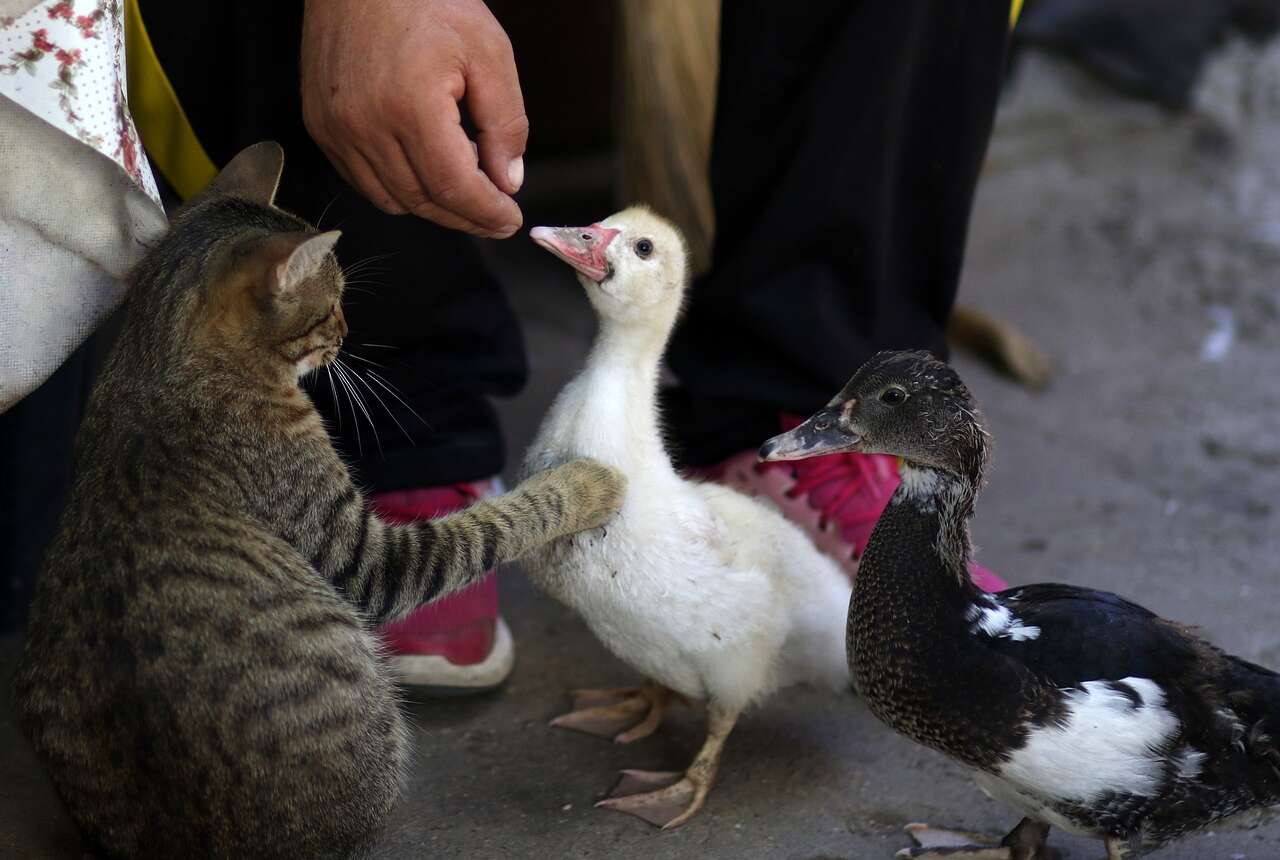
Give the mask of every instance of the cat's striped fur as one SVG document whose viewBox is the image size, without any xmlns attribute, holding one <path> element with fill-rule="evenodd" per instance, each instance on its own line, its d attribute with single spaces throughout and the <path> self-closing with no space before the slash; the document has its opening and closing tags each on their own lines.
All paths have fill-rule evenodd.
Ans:
<svg viewBox="0 0 1280 860">
<path fill-rule="evenodd" d="M 392 527 L 369 513 L 297 379 L 302 370 L 333 357 L 346 331 L 339 303 L 343 278 L 329 250 L 334 238 L 269 205 L 283 159 L 277 146 L 260 144 L 237 157 L 206 194 L 183 209 L 134 274 L 128 318 L 95 391 L 77 444 L 75 485 L 40 579 L 16 689 L 19 719 L 92 847 L 111 857 L 347 857 L 367 849 L 396 797 L 408 753 L 404 724 L 371 627 L 467 585 L 490 567 L 560 536 L 604 523 L 621 503 L 622 481 L 608 466 L 581 459 L 535 475 L 511 492 L 437 521 Z"/>
</svg>

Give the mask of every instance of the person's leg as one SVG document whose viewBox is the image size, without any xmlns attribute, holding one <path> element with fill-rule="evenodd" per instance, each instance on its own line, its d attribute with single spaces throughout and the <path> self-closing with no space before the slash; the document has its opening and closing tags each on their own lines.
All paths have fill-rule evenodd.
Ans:
<svg viewBox="0 0 1280 860">
<path fill-rule="evenodd" d="M 345 184 L 307 134 L 301 118 L 297 71 L 302 3 L 244 4 L 171 4 L 144 0 L 140 9 L 158 55 L 203 145 L 216 164 L 223 164 L 242 147 L 262 139 L 275 139 L 285 147 L 285 169 L 276 204 L 322 226 L 344 232 L 336 251 L 349 276 L 344 306 L 350 330 L 342 358 L 346 369 L 310 376 L 307 386 L 358 481 L 372 491 L 372 501 L 382 514 L 398 521 L 441 515 L 497 488 L 492 478 L 503 468 L 503 440 L 488 396 L 513 394 L 524 385 L 526 367 L 522 336 L 504 294 L 468 238 L 414 217 L 384 215 Z M 397 665 L 413 683 L 463 688 L 491 686 L 504 678 L 511 664 L 511 642 L 497 615 L 496 580 L 491 576 L 477 587 L 423 609 L 386 631 Z"/>
<path fill-rule="evenodd" d="M 905 0 L 893 3 L 835 0 L 797 4 L 739 0 L 724 5 L 721 29 L 721 69 L 710 172 L 716 218 L 712 271 L 694 286 L 684 322 L 677 331 L 668 358 L 683 387 L 673 403 L 673 432 L 687 462 L 707 466 L 776 432 L 779 411 L 807 414 L 831 397 L 862 362 L 880 349 L 913 347 L 944 351 L 944 329 L 957 286 L 974 188 L 990 133 L 1003 73 L 1009 14 L 1009 0 Z"/>
<path fill-rule="evenodd" d="M 827 401 L 865 360 L 880 349 L 924 348 L 945 354 L 944 331 L 959 279 L 971 201 L 990 133 L 1003 74 L 1010 8 L 1008 0 L 905 0 L 893 3 L 839 0 L 794 4 L 741 0 L 723 6 L 720 78 L 710 172 L 717 224 L 711 271 L 692 288 L 687 315 L 675 335 L 668 359 L 681 384 L 667 399 L 674 448 L 684 463 L 747 491 L 769 494 L 852 572 L 872 526 L 898 483 L 896 464 L 887 458 L 846 455 L 766 468 L 754 463 L 757 445 L 780 429 L 780 415 L 806 415 Z"/>
</svg>

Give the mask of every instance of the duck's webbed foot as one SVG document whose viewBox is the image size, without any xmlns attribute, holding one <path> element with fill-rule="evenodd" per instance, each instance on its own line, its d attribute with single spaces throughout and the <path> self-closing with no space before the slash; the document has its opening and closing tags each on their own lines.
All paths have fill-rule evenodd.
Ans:
<svg viewBox="0 0 1280 860">
<path fill-rule="evenodd" d="M 621 744 L 629 743 L 649 736 L 659 727 L 668 704 L 674 694 L 666 688 L 654 683 L 647 683 L 640 687 L 609 689 L 583 689 L 571 691 L 573 710 L 552 720 L 550 726 L 571 729 L 602 737 L 608 737 Z"/>
<path fill-rule="evenodd" d="M 685 773 L 624 770 L 620 780 L 607 798 L 599 802 L 596 806 L 633 815 L 663 829 L 671 829 L 685 823 L 702 808 L 714 782 L 723 745 L 737 718 L 737 713 L 723 710 L 712 704 L 708 708 L 708 735 L 701 750 Z"/>
<path fill-rule="evenodd" d="M 895 855 L 900 858 L 916 858 L 920 860 L 1056 860 L 1059 852 L 1047 846 L 1046 842 L 1049 831 L 1049 825 L 1025 817 L 1003 840 L 984 834 L 933 827 L 922 823 L 908 824 L 905 829 L 915 843 L 914 847 L 902 849 Z"/>
<path fill-rule="evenodd" d="M 1141 840 L 1136 837 L 1132 839 L 1125 839 L 1118 837 L 1106 837 L 1105 846 L 1107 853 L 1107 860 L 1124 860 L 1134 857 Z"/>
</svg>

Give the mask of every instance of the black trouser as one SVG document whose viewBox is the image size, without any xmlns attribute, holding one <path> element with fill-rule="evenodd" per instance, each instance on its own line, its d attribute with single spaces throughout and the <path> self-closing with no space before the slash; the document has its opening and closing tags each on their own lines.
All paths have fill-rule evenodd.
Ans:
<svg viewBox="0 0 1280 860">
<path fill-rule="evenodd" d="M 970 203 L 990 129 L 1003 68 L 1009 0 L 804 0 L 726 0 L 722 20 L 720 91 L 710 172 L 718 221 L 713 271 L 695 285 L 669 357 L 684 387 L 669 394 L 668 421 L 677 452 L 687 464 L 706 464 L 758 443 L 776 430 L 779 411 L 808 412 L 828 399 L 867 356 L 882 348 L 924 347 L 944 351 L 943 329 L 957 286 Z M 141 7 L 152 41 L 205 147 L 219 164 L 249 143 L 270 137 L 283 143 L 288 159 L 278 203 L 344 233 L 338 252 L 345 266 L 368 266 L 354 275 L 347 302 L 353 350 L 386 366 L 377 369 L 426 422 L 381 394 L 415 444 L 411 444 L 381 408 L 369 410 L 381 440 L 381 452 L 348 412 L 339 423 L 324 375 L 313 381 L 314 394 L 363 482 L 377 490 L 436 484 L 493 475 L 504 463 L 501 437 L 487 397 L 517 392 L 527 374 L 520 332 L 506 299 L 468 239 L 412 217 L 385 216 L 345 186 L 304 132 L 296 93 L 300 3 L 183 3 L 143 0 Z M 0 491 L 0 518 L 14 513 L 22 488 Z"/>
<path fill-rule="evenodd" d="M 988 140 L 1003 72 L 1009 5 L 1005 0 L 831 0 L 789 3 L 772 0 L 725 0 L 722 19 L 720 79 L 710 172 L 717 224 L 712 271 L 693 287 L 686 316 L 668 353 L 684 390 L 669 398 L 673 436 L 693 465 L 711 463 L 741 449 L 753 449 L 777 431 L 779 410 L 808 414 L 829 400 L 865 360 L 880 349 L 927 348 L 945 355 L 944 331 L 958 283 L 973 192 Z"/>
</svg>

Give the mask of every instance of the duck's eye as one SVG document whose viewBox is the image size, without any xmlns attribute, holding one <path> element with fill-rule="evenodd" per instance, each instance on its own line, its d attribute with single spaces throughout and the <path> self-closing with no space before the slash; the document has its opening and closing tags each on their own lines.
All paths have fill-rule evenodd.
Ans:
<svg viewBox="0 0 1280 860">
<path fill-rule="evenodd" d="M 886 389 L 880 394 L 879 399 L 884 403 L 892 406 L 901 404 L 907 397 L 907 392 L 901 387 L 894 386 Z"/>
<path fill-rule="evenodd" d="M 653 252 L 653 245 L 651 241 L 647 239 L 640 239 L 635 244 L 635 251 L 638 256 L 642 258 L 646 258 Z"/>
</svg>

